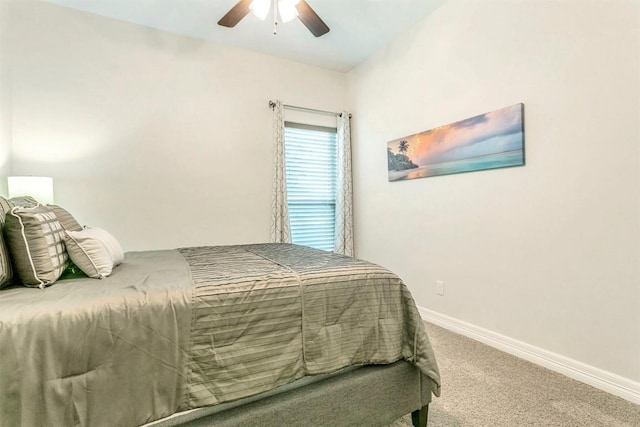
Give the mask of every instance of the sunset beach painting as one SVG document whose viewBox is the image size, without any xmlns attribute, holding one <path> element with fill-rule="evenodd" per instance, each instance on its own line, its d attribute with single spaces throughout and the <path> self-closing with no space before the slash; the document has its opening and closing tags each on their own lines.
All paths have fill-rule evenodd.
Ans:
<svg viewBox="0 0 640 427">
<path fill-rule="evenodd" d="M 524 148 L 524 105 L 520 103 L 514 105 L 405 137 L 396 139 L 387 143 L 389 181 L 395 181 L 508 167 L 525 165 Z"/>
</svg>

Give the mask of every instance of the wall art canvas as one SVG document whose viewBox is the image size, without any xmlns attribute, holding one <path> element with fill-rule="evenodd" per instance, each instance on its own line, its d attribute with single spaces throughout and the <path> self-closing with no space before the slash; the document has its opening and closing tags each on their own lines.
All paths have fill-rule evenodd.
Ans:
<svg viewBox="0 0 640 427">
<path fill-rule="evenodd" d="M 524 105 L 520 103 L 453 123 L 394 140 L 387 143 L 389 181 L 395 181 L 491 169 L 525 165 L 524 146 Z"/>
</svg>

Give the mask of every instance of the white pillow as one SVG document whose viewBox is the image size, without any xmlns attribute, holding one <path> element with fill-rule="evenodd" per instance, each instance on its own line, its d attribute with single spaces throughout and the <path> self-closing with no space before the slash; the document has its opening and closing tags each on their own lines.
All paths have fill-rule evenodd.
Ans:
<svg viewBox="0 0 640 427">
<path fill-rule="evenodd" d="M 111 274 L 113 267 L 121 263 L 125 257 L 121 247 L 115 238 L 105 230 L 88 227 L 80 231 L 66 231 L 65 243 L 68 254 L 72 261 L 88 276 L 94 278 L 104 278 Z"/>
<path fill-rule="evenodd" d="M 124 254 L 123 250 L 121 246 L 115 237 L 103 229 L 91 227 L 86 227 L 83 231 L 87 233 L 94 238 L 101 240 L 108 252 L 113 262 L 113 266 L 116 266 L 120 264 L 124 261 Z"/>
</svg>

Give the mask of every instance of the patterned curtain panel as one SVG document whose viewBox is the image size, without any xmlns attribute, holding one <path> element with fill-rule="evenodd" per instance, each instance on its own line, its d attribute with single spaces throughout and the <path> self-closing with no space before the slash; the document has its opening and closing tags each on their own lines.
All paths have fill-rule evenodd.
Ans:
<svg viewBox="0 0 640 427">
<path fill-rule="evenodd" d="M 273 113 L 273 119 L 274 169 L 273 180 L 271 234 L 271 241 L 274 243 L 291 243 L 291 238 L 286 189 L 284 146 L 284 121 L 283 102 L 279 100 L 274 102 Z"/>
<path fill-rule="evenodd" d="M 337 187 L 335 217 L 335 237 L 334 252 L 351 256 L 354 255 L 353 239 L 352 188 L 351 155 L 351 147 L 350 114 L 344 110 L 338 118 L 337 129 L 337 142 L 338 146 L 337 165 Z"/>
</svg>

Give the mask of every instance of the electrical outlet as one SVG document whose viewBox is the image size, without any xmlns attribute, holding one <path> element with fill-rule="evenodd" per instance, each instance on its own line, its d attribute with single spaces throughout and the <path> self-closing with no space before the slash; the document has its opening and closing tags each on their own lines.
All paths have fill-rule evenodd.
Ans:
<svg viewBox="0 0 640 427">
<path fill-rule="evenodd" d="M 444 296 L 444 281 L 438 280 L 436 282 L 436 289 L 437 295 Z"/>
</svg>

